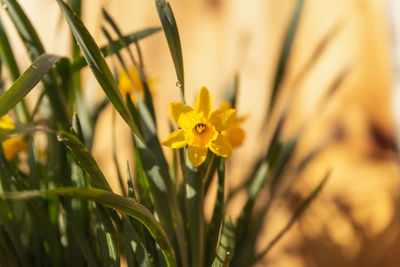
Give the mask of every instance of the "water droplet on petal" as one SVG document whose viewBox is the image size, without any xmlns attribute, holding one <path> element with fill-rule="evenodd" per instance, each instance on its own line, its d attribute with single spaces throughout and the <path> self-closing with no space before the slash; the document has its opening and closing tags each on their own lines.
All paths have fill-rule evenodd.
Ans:
<svg viewBox="0 0 400 267">
<path fill-rule="evenodd" d="M 179 81 L 177 81 L 176 86 L 180 88 L 182 87 L 182 83 Z"/>
</svg>

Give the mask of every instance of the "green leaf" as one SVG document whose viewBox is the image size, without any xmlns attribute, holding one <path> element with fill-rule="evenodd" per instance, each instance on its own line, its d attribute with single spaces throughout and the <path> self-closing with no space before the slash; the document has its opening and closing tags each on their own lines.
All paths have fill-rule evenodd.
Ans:
<svg viewBox="0 0 400 267">
<path fill-rule="evenodd" d="M 69 26 L 80 47 L 83 54 L 96 79 L 113 105 L 130 127 L 132 131 L 136 133 L 140 137 L 141 137 L 140 133 L 135 124 L 126 106 L 118 89 L 117 85 L 107 64 L 97 45 L 88 31 L 82 22 L 62 0 L 57 0 L 58 3 L 62 12 L 66 18 Z"/>
<path fill-rule="evenodd" d="M 223 158 L 218 158 L 218 189 L 217 196 L 211 221 L 208 227 L 206 237 L 207 237 L 205 251 L 206 249 L 206 261 L 207 265 L 205 266 L 210 266 L 214 259 L 215 258 L 218 240 L 222 226 L 223 222 L 224 205 L 225 185 L 225 166 Z"/>
<path fill-rule="evenodd" d="M 103 266 L 112 266 L 116 267 L 120 266 L 119 253 L 118 248 L 116 242 L 116 233 L 113 225 L 111 219 L 104 208 L 100 205 L 96 205 L 94 209 L 96 216 L 96 228 L 101 257 L 102 261 L 101 262 Z"/>
<path fill-rule="evenodd" d="M 145 171 L 149 181 L 152 194 L 150 195 L 153 197 L 155 210 L 159 216 L 161 224 L 165 227 L 167 233 L 179 249 L 179 254 L 183 266 L 187 266 L 187 247 L 183 220 L 181 215 L 172 183 L 170 179 L 168 169 L 164 169 L 157 161 L 151 150 L 140 140 L 134 135 L 136 147 L 138 149 L 143 166 L 143 170 Z M 174 237 L 176 237 L 176 241 L 175 241 Z"/>
<path fill-rule="evenodd" d="M 268 108 L 267 115 L 271 111 L 274 105 L 279 89 L 284 77 L 287 64 L 291 51 L 294 39 L 297 29 L 305 0 L 298 0 L 295 8 L 289 25 L 286 31 L 283 44 L 278 63 L 272 90 L 270 101 Z"/>
<path fill-rule="evenodd" d="M 119 28 L 116 23 L 109 14 L 104 8 L 102 8 L 102 12 L 104 17 L 118 36 L 119 39 L 126 48 L 133 64 L 136 66 L 137 66 L 137 64 L 132 52 L 129 47 L 129 45 L 125 42 L 122 34 Z M 137 44 L 137 40 L 135 43 Z M 112 45 L 111 42 L 110 45 Z M 113 51 L 116 52 L 118 51 Z M 129 73 L 128 71 L 127 73 Z M 139 51 L 138 52 L 139 54 Z"/>
<path fill-rule="evenodd" d="M 76 216 L 68 216 L 67 214 L 68 226 L 71 230 L 73 240 L 77 243 L 81 251 L 81 253 L 87 262 L 88 266 L 95 267 L 99 266 L 99 265 L 90 246 L 90 244 L 85 232 L 83 230 L 86 225 L 82 224 L 82 222 L 78 220 L 77 216 L 76 215 L 78 214 L 72 214 Z M 76 213 L 79 211 L 75 212 Z"/>
<path fill-rule="evenodd" d="M 161 223 L 165 228 L 168 235 L 172 241 L 179 249 L 179 258 L 183 266 L 188 266 L 187 251 L 187 246 L 182 215 L 178 205 L 175 188 L 169 175 L 169 169 L 161 148 L 161 146 L 157 136 L 155 123 L 147 107 L 137 95 L 137 101 L 138 113 L 135 109 L 129 97 L 127 97 L 127 101 L 130 112 L 133 112 L 132 117 L 136 118 L 140 117 L 140 121 L 141 129 L 145 138 L 145 143 L 134 134 L 134 142 L 142 163 L 141 169 L 145 171 L 149 181 L 151 194 L 155 209 L 160 218 Z"/>
<path fill-rule="evenodd" d="M 1 2 L 15 26 L 17 31 L 27 50 L 32 62 L 36 60 L 42 54 L 46 53 L 38 35 L 28 18 L 16 0 L 1 0 Z M 53 113 L 56 115 L 57 121 L 65 127 L 70 123 L 70 119 L 64 97 L 60 89 L 57 85 L 55 77 L 51 74 L 43 77 L 43 82 L 45 91 L 49 98 L 52 108 Z"/>
<path fill-rule="evenodd" d="M 123 36 L 122 39 L 116 40 L 112 42 L 113 43 L 106 46 L 105 46 L 100 49 L 104 57 L 111 55 L 114 51 L 110 50 L 112 44 L 113 45 L 117 51 L 118 51 L 135 42 L 139 41 L 139 40 L 149 36 L 161 30 L 161 28 L 157 27 L 153 27 L 155 28 L 149 28 Z M 88 65 L 84 57 L 80 57 L 73 61 L 71 65 L 71 70 L 75 71 L 79 70 Z"/>
<path fill-rule="evenodd" d="M 188 216 L 187 221 L 189 232 L 191 263 L 190 261 L 192 267 L 199 267 L 204 266 L 204 211 L 203 213 L 204 205 L 204 190 L 203 179 L 204 175 L 202 167 L 194 167 L 189 161 L 186 148 L 186 152 L 185 155 L 186 171 L 184 175 L 186 179 L 186 200 L 188 209 L 187 214 Z"/>
<path fill-rule="evenodd" d="M 232 256 L 233 258 L 235 243 L 234 245 L 235 240 L 235 236 L 234 225 L 231 219 L 229 217 L 228 219 L 223 226 L 219 245 L 217 251 L 217 255 L 214 260 L 212 264 L 212 267 L 229 267 Z"/>
<path fill-rule="evenodd" d="M 159 246 L 169 267 L 175 267 L 176 265 L 174 251 L 166 234 L 161 226 L 151 213 L 151 212 L 139 203 L 129 198 L 120 196 L 118 195 L 104 190 L 91 188 L 73 188 L 66 187 L 62 188 L 59 188 L 47 191 L 40 191 L 36 190 L 28 191 L 8 192 L 4 192 L 0 194 L 2 198 L 13 200 L 25 200 L 38 197 L 53 196 L 67 196 L 87 199 L 116 210 L 123 214 L 130 216 L 140 221 L 149 231 L 152 236 Z"/>
<path fill-rule="evenodd" d="M 20 76 L 20 72 L 13 53 L 12 49 L 8 40 L 8 37 L 3 24 L 1 20 L 0 21 L 0 50 L 1 58 L 3 62 L 7 67 L 12 81 L 14 81 Z"/>
<path fill-rule="evenodd" d="M 36 32 L 34 28 L 26 15 L 16 0 L 0 0 L 3 6 L 9 15 L 13 22 L 19 34 L 25 45 L 32 60 L 38 57 L 45 52 L 45 51 L 39 37 Z"/>
<path fill-rule="evenodd" d="M 253 259 L 252 263 L 255 263 L 263 258 L 281 238 L 285 234 L 289 231 L 292 226 L 300 217 L 307 209 L 319 194 L 328 180 L 330 175 L 329 171 L 319 184 L 301 204 L 296 210 L 289 221 L 286 225 L 270 242 L 265 249 L 264 249 Z"/>
<path fill-rule="evenodd" d="M 61 57 L 53 55 L 47 54 L 43 54 L 34 61 L 33 63 L 12 85 L 0 98 L 0 116 L 4 115 L 11 109 L 36 86 L 44 75 L 48 73 L 53 66 Z"/>
<path fill-rule="evenodd" d="M 104 175 L 94 159 L 83 143 L 74 135 L 72 133 L 68 133 L 64 131 L 57 132 L 57 137 L 58 141 L 63 142 L 66 146 L 72 153 L 77 160 L 81 167 L 88 173 L 91 178 L 91 185 L 97 188 L 104 189 L 102 190 L 112 191 Z"/>
<path fill-rule="evenodd" d="M 128 266 L 136 266 L 133 264 L 137 264 L 140 267 L 152 266 L 147 250 L 140 237 L 132 225 L 126 217 L 123 217 L 123 230 L 122 230 L 124 246 L 125 254 L 127 260 Z"/>
<path fill-rule="evenodd" d="M 171 7 L 169 3 L 163 0 L 155 0 L 156 6 L 158 13 L 168 44 L 173 61 L 178 81 L 182 102 L 185 103 L 184 94 L 184 73 L 182 52 L 179 34 L 174 16 Z"/>
</svg>

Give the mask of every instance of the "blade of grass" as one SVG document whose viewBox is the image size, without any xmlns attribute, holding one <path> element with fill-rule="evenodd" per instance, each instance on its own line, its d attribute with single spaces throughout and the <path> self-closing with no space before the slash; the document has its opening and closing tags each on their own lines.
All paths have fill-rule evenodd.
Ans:
<svg viewBox="0 0 400 267">
<path fill-rule="evenodd" d="M 222 226 L 223 222 L 224 204 L 225 186 L 225 166 L 223 158 L 218 158 L 218 189 L 217 196 L 211 221 L 208 227 L 206 237 L 207 238 L 206 243 L 205 252 L 206 250 L 206 266 L 211 266 L 212 263 L 216 255 L 217 246 L 218 240 Z"/>
<path fill-rule="evenodd" d="M 141 138 L 140 133 L 135 124 L 122 99 L 122 97 L 117 87 L 117 85 L 107 64 L 97 45 L 88 31 L 82 22 L 62 0 L 57 0 L 61 10 L 65 17 L 72 32 L 80 47 L 83 54 L 95 77 L 109 99 L 116 109 L 134 132 Z"/>
<path fill-rule="evenodd" d="M 311 55 L 304 66 L 300 70 L 294 79 L 291 88 L 298 88 L 299 85 L 313 68 L 318 61 L 335 38 L 340 32 L 343 26 L 342 20 L 332 26 L 323 37 L 317 44 L 313 50 Z"/>
<path fill-rule="evenodd" d="M 16 27 L 17 31 L 23 42 L 27 50 L 32 62 L 45 52 L 44 48 L 36 32 L 28 18 L 16 0 L 0 0 L 3 6 Z M 65 127 L 70 123 L 70 116 L 69 116 L 64 97 L 60 89 L 57 85 L 55 77 L 51 74 L 50 74 L 43 77 L 43 82 L 46 93 L 49 97 L 53 112 L 60 123 Z"/>
<path fill-rule="evenodd" d="M 146 248 L 139 236 L 139 235 L 126 217 L 123 217 L 123 231 L 122 229 L 123 234 L 125 255 L 127 260 L 128 266 L 135 266 L 136 263 L 140 267 L 155 266 L 151 262 L 149 257 L 149 253 Z"/>
<path fill-rule="evenodd" d="M 140 263 L 147 263 L 147 259 L 154 264 L 157 260 L 157 250 L 156 245 L 150 235 L 148 231 L 144 228 L 142 224 L 133 219 L 131 219 L 129 227 L 133 227 L 133 230 L 140 236 L 134 237 L 136 241 L 134 242 L 141 242 L 147 255 L 143 258 L 141 257 L 141 253 L 136 254 L 137 261 Z M 127 169 L 128 191 L 128 196 L 134 200 L 136 200 L 135 191 L 134 191 L 132 178 L 130 174 L 129 166 L 127 163 Z M 151 203 L 151 208 L 148 210 L 153 211 L 154 209 Z M 146 189 L 146 192 L 149 193 L 149 189 Z M 142 205 L 146 203 L 141 202 Z M 146 202 L 150 201 L 146 199 Z"/>
<path fill-rule="evenodd" d="M 151 151 L 134 135 L 136 145 L 142 160 L 143 168 L 145 171 L 150 183 L 150 188 L 152 192 L 152 196 L 154 197 L 154 206 L 162 224 L 173 241 L 175 243 L 174 237 L 176 236 L 176 241 L 183 266 L 187 266 L 187 247 L 183 221 L 179 208 L 173 186 L 169 177 L 168 169 L 164 169 L 159 165 Z"/>
<path fill-rule="evenodd" d="M 155 28 L 149 28 L 123 36 L 122 39 L 117 40 L 113 41 L 113 44 L 116 50 L 120 50 L 131 44 L 151 35 L 161 30 L 161 28 L 157 27 L 153 27 Z M 84 57 L 81 57 L 74 60 L 71 65 L 71 69 L 72 71 L 76 71 L 81 69 L 88 65 Z M 112 51 L 111 49 L 110 51 L 111 45 L 103 46 L 100 50 L 104 57 L 111 55 Z"/>
<path fill-rule="evenodd" d="M 38 229 L 33 233 L 34 239 L 32 247 L 38 249 L 33 253 L 37 260 L 43 257 L 47 259 L 48 263 L 58 265 L 61 254 L 61 248 L 59 240 L 60 236 L 59 237 L 58 227 L 49 217 L 48 206 L 44 207 L 44 202 L 39 200 L 33 200 L 26 203 L 26 205 L 22 210 L 28 212 L 29 216 L 27 216 L 33 229 Z M 17 189 L 18 190 L 26 190 L 27 186 L 25 177 L 21 177 L 21 173 L 5 159 L 3 153 L 0 153 L 0 178 L 2 186 L 6 185 Z"/>
<path fill-rule="evenodd" d="M 188 217 L 188 225 L 190 245 L 190 255 L 191 257 L 190 262 L 191 262 L 190 266 L 195 267 L 199 267 L 204 266 L 204 215 L 203 211 L 204 205 L 204 189 L 203 184 L 204 170 L 200 167 L 198 168 L 193 166 L 189 161 L 186 148 L 185 158 L 186 170 L 185 176 L 186 180 L 186 200 L 188 209 L 187 213 Z"/>
<path fill-rule="evenodd" d="M 108 215 L 105 209 L 100 205 L 95 205 L 96 223 L 96 228 L 99 246 L 100 248 L 100 253 L 102 261 L 101 262 L 103 266 L 112 266 L 116 267 L 120 266 L 119 253 L 115 238 L 116 236 L 115 230 L 111 220 Z"/>
<path fill-rule="evenodd" d="M 10 243 L 13 247 L 18 257 L 16 257 L 22 266 L 29 266 L 28 262 L 30 261 L 28 254 L 21 241 L 20 236 L 16 223 L 16 218 L 12 213 L 6 201 L 0 200 L 0 229 L 3 228 L 8 235 L 11 242 Z"/>
<path fill-rule="evenodd" d="M 59 188 L 46 191 L 40 191 L 34 190 L 30 191 L 4 192 L 0 193 L 2 198 L 13 200 L 25 200 L 38 197 L 50 196 L 54 196 L 58 195 L 82 198 L 97 202 L 102 205 L 116 210 L 122 213 L 132 217 L 140 221 L 148 229 L 152 236 L 160 247 L 167 263 L 167 266 L 176 266 L 174 251 L 165 232 L 161 226 L 151 213 L 143 206 L 139 203 L 131 199 L 117 195 L 113 193 L 104 190 L 91 188 L 70 188 L 67 187 L 63 188 Z"/>
<path fill-rule="evenodd" d="M 137 66 L 137 64 L 132 52 L 129 47 L 127 43 L 125 41 L 121 32 L 119 28 L 108 12 L 103 8 L 102 7 L 102 12 L 103 16 L 113 29 L 118 36 L 119 40 L 121 40 L 122 44 L 126 47 L 129 54 L 131 60 L 134 65 Z"/>
<path fill-rule="evenodd" d="M 71 229 L 72 237 L 77 243 L 82 253 L 81 253 L 85 259 L 88 265 L 88 266 L 93 267 L 99 266 L 99 265 L 90 246 L 89 240 L 86 237 L 87 234 L 82 230 L 83 226 L 79 222 L 73 221 L 71 218 L 73 217 L 66 217 L 70 220 L 68 220 L 68 225 Z"/>
<path fill-rule="evenodd" d="M 226 267 L 230 266 L 230 261 L 231 261 L 234 254 L 235 242 L 235 229 L 234 231 L 235 226 L 230 218 L 228 218 L 228 219 L 224 224 L 222 229 L 221 236 L 219 244 L 217 251 L 217 254 L 211 266 L 214 267 Z"/>
<path fill-rule="evenodd" d="M 270 102 L 268 106 L 267 115 L 268 116 L 274 106 L 277 95 L 281 84 L 284 78 L 287 64 L 291 51 L 293 43 L 297 30 L 302 11 L 305 0 L 298 0 L 296 6 L 292 15 L 290 23 L 286 31 L 277 67 L 271 94 Z"/>
<path fill-rule="evenodd" d="M 61 57 L 53 55 L 47 54 L 43 54 L 36 59 L 33 63 L 11 86 L 4 94 L 0 96 L 0 116 L 4 115 L 11 109 L 36 86 L 44 75 L 48 73 L 53 66 Z"/>
<path fill-rule="evenodd" d="M 138 113 L 129 97 L 126 98 L 129 109 L 133 117 L 138 119 L 145 139 L 145 143 L 139 139 L 134 134 L 134 142 L 140 156 L 143 167 L 150 182 L 150 187 L 156 211 L 159 215 L 159 217 L 174 245 L 179 251 L 179 259 L 184 267 L 188 265 L 186 235 L 184 229 L 185 229 L 182 215 L 177 201 L 175 188 L 169 175 L 169 168 L 162 150 L 161 145 L 157 136 L 156 126 L 147 107 L 140 98 L 136 94 Z"/>
<path fill-rule="evenodd" d="M 176 73 L 178 80 L 177 84 L 180 90 L 181 100 L 185 104 L 184 85 L 184 72 L 183 63 L 182 52 L 179 34 L 174 16 L 171 7 L 169 3 L 163 0 L 155 0 L 156 6 L 158 13 L 168 44 L 173 61 L 175 68 Z"/>
<path fill-rule="evenodd" d="M 92 186 L 103 189 L 108 191 L 112 191 L 104 175 L 100 169 L 96 162 L 90 153 L 84 145 L 76 136 L 71 133 L 68 133 L 64 131 L 58 131 L 57 134 L 57 138 L 59 142 L 63 142 L 66 146 L 72 153 L 79 163 L 82 168 L 88 173 L 91 179 L 90 181 Z"/>
<path fill-rule="evenodd" d="M 20 72 L 14 56 L 14 54 L 10 45 L 7 34 L 5 30 L 2 22 L 0 17 L 0 55 L 2 60 L 7 67 L 9 72 L 10 77 L 12 82 L 16 81 L 20 75 Z M 31 121 L 31 118 L 25 103 L 23 99 L 15 106 L 17 117 L 20 123 L 27 123 Z"/>
<path fill-rule="evenodd" d="M 285 234 L 289 231 L 292 226 L 300 217 L 307 209 L 310 205 L 320 193 L 323 188 L 328 180 L 330 175 L 329 171 L 319 184 L 305 200 L 300 205 L 292 216 L 290 220 L 287 224 L 271 241 L 267 246 L 267 247 L 260 252 L 252 261 L 253 264 L 257 262 L 263 258 L 284 235 Z"/>
</svg>

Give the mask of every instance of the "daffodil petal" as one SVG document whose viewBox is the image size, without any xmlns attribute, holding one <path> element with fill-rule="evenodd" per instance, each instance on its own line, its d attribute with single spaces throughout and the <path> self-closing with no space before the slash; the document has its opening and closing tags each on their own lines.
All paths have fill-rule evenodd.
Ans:
<svg viewBox="0 0 400 267">
<path fill-rule="evenodd" d="M 14 129 L 14 124 L 12 120 L 8 115 L 3 115 L 5 116 L 0 117 L 0 129 Z"/>
<path fill-rule="evenodd" d="M 196 114 L 203 118 L 208 119 L 210 116 L 212 109 L 212 101 L 211 96 L 207 88 L 206 87 L 202 87 L 199 92 L 195 103 L 194 110 Z"/>
<path fill-rule="evenodd" d="M 222 133 L 223 135 L 227 137 L 232 146 L 232 147 L 236 147 L 240 146 L 243 142 L 245 138 L 245 133 L 243 129 L 237 126 L 234 126 L 223 132 Z"/>
<path fill-rule="evenodd" d="M 186 139 L 188 142 L 189 146 L 196 146 L 205 148 L 209 146 L 210 142 L 216 139 L 218 134 L 218 133 L 212 125 L 207 124 L 205 130 L 201 134 L 195 133 L 195 131 L 193 128 L 192 130 L 187 132 Z"/>
<path fill-rule="evenodd" d="M 235 109 L 227 109 L 221 108 L 216 110 L 212 113 L 210 117 L 209 122 L 214 125 L 215 129 L 220 132 L 225 130 L 234 125 L 236 121 L 237 115 L 237 113 Z"/>
<path fill-rule="evenodd" d="M 232 148 L 231 144 L 227 138 L 227 137 L 221 134 L 219 134 L 215 141 L 211 142 L 210 149 L 213 153 L 219 156 L 224 157 L 230 157 L 232 154 Z"/>
<path fill-rule="evenodd" d="M 224 110 L 232 108 L 232 107 L 231 103 L 225 100 L 226 101 L 222 101 L 222 103 L 220 105 L 219 109 L 224 109 Z"/>
<path fill-rule="evenodd" d="M 162 143 L 164 145 L 171 148 L 175 149 L 184 147 L 187 143 L 185 137 L 185 132 L 182 128 L 171 133 Z"/>
<path fill-rule="evenodd" d="M 174 122 L 181 128 L 187 129 L 188 128 L 192 128 L 193 124 L 194 124 L 193 109 L 187 105 L 180 102 L 174 102 L 169 105 L 169 109 L 170 115 Z"/>
<path fill-rule="evenodd" d="M 196 167 L 201 165 L 205 160 L 206 158 L 208 149 L 194 146 L 189 146 L 188 149 L 188 158 L 192 165 Z"/>
</svg>

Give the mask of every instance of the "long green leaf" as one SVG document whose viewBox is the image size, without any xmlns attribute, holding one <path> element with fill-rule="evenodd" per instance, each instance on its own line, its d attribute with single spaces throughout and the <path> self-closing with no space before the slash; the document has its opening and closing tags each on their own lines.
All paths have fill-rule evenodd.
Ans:
<svg viewBox="0 0 400 267">
<path fill-rule="evenodd" d="M 206 239 L 207 237 L 205 250 L 206 252 L 206 261 L 207 265 L 205 266 L 210 266 L 214 259 L 216 254 L 217 244 L 219 235 L 222 227 L 223 221 L 224 206 L 225 184 L 225 166 L 223 158 L 218 158 L 218 190 L 214 210 L 211 221 L 208 227 L 207 232 Z"/>
<path fill-rule="evenodd" d="M 3 6 L 9 15 L 13 22 L 20 36 L 27 48 L 29 54 L 32 60 L 33 60 L 45 52 L 44 48 L 40 40 L 40 39 L 31 23 L 26 15 L 16 0 L 0 0 Z"/>
<path fill-rule="evenodd" d="M 188 209 L 187 216 L 189 233 L 191 262 L 190 266 L 195 267 L 200 267 L 204 265 L 204 211 L 203 213 L 204 205 L 204 187 L 202 177 L 204 177 L 203 171 L 201 167 L 194 167 L 189 161 L 186 149 L 186 155 L 185 159 L 186 169 L 185 177 L 186 181 L 186 200 Z"/>
<path fill-rule="evenodd" d="M 274 81 L 272 89 L 272 92 L 269 105 L 268 107 L 267 114 L 271 111 L 274 105 L 279 89 L 284 77 L 287 64 L 290 54 L 297 29 L 305 0 L 298 0 L 285 35 L 283 44 L 278 63 Z"/>
<path fill-rule="evenodd" d="M 112 44 L 115 48 L 118 51 L 135 42 L 136 42 L 161 30 L 161 28 L 157 27 L 152 27 L 154 28 L 149 28 L 136 32 L 123 36 L 123 38 L 118 40 L 113 41 Z M 71 65 L 71 70 L 75 71 L 79 70 L 88 65 L 84 57 L 80 57 L 73 61 Z M 106 57 L 110 55 L 115 51 L 110 50 L 111 44 L 105 46 L 100 49 L 105 58 Z"/>
<path fill-rule="evenodd" d="M 116 210 L 122 213 L 132 217 L 140 221 L 149 231 L 152 236 L 159 246 L 169 267 L 175 267 L 176 265 L 174 251 L 166 234 L 161 226 L 152 214 L 143 206 L 139 203 L 133 200 L 104 190 L 91 188 L 71 188 L 66 187 L 62 188 L 59 188 L 47 191 L 42 191 L 34 190 L 30 191 L 8 192 L 4 192 L 0 194 L 2 198 L 13 200 L 25 200 L 38 197 L 53 196 L 67 196 L 87 199 Z"/>
<path fill-rule="evenodd" d="M 111 220 L 103 206 L 95 205 L 94 209 L 96 214 L 96 228 L 99 246 L 100 248 L 102 263 L 103 266 L 117 267 L 120 266 L 119 253 L 118 248 L 116 242 L 116 232 Z"/>
<path fill-rule="evenodd" d="M 123 100 L 116 83 L 108 66 L 96 43 L 82 22 L 62 0 L 57 0 L 61 10 L 65 17 L 75 38 L 77 41 L 85 58 L 95 77 L 109 99 L 116 109 L 134 132 L 140 137 L 141 137 L 140 133 L 135 124 Z"/>
<path fill-rule="evenodd" d="M 179 34 L 174 16 L 171 7 L 169 3 L 163 0 L 155 0 L 156 5 L 159 17 L 166 37 L 175 68 L 176 73 L 178 80 L 177 84 L 180 90 L 181 98 L 182 102 L 185 103 L 184 92 L 184 73 L 182 52 Z"/>
<path fill-rule="evenodd" d="M 136 118 L 140 123 L 146 143 L 140 140 L 134 134 L 134 142 L 143 168 L 150 183 L 151 196 L 153 197 L 155 208 L 160 217 L 160 221 L 165 228 L 175 247 L 179 247 L 179 258 L 183 267 L 188 266 L 187 247 L 183 218 L 177 201 L 175 189 L 169 174 L 169 170 L 158 139 L 154 122 L 150 113 L 143 101 L 137 95 L 137 103 L 139 115 L 129 97 L 127 97 L 127 102 L 130 112 L 132 112 L 132 117 Z"/>
<path fill-rule="evenodd" d="M 94 187 L 109 191 L 112 191 L 104 175 L 94 159 L 83 143 L 74 135 L 72 133 L 68 133 L 64 131 L 59 131 L 57 134 L 58 141 L 63 142 L 72 153 L 79 163 L 82 168 L 88 173 L 91 178 L 91 183 Z"/>
<path fill-rule="evenodd" d="M 7 67 L 12 83 L 19 78 L 20 72 L 13 53 L 7 34 L 5 30 L 2 22 L 0 17 L 0 54 L 2 61 Z M 17 104 L 15 108 L 17 117 L 20 123 L 26 123 L 31 121 L 31 118 L 26 106 L 24 100 L 20 100 L 22 101 L 18 104 Z"/>
<path fill-rule="evenodd" d="M 228 218 L 223 227 L 219 244 L 216 257 L 215 258 L 212 264 L 212 267 L 229 267 L 231 259 L 232 259 L 234 251 L 235 243 L 234 245 L 235 240 L 235 236 L 234 225 L 231 219 L 229 218 Z"/>
<path fill-rule="evenodd" d="M 133 264 L 137 264 L 140 267 L 152 266 L 149 256 L 149 252 L 148 252 L 139 235 L 127 218 L 123 216 L 123 233 L 124 245 L 125 255 L 127 260 L 128 266 L 136 266 Z"/>
<path fill-rule="evenodd" d="M 270 242 L 265 249 L 264 249 L 254 258 L 252 262 L 255 263 L 263 258 L 281 238 L 284 234 L 288 232 L 292 226 L 300 217 L 307 209 L 314 200 L 319 194 L 328 180 L 330 175 L 329 171 L 319 184 L 301 204 L 296 210 L 289 221 L 285 226 Z"/>
<path fill-rule="evenodd" d="M 38 57 L 46 52 L 41 42 L 39 37 L 31 23 L 21 7 L 16 0 L 0 0 L 2 4 L 15 26 L 20 37 L 28 52 L 30 58 L 33 63 Z M 58 122 L 62 124 L 65 128 L 70 123 L 70 119 L 64 97 L 60 89 L 57 84 L 54 76 L 50 74 L 43 77 L 43 81 L 45 92 L 48 96 L 52 107 L 53 114 L 55 114 Z"/>
<path fill-rule="evenodd" d="M 0 116 L 4 115 L 11 109 L 36 86 L 44 75 L 48 73 L 53 66 L 60 58 L 59 56 L 47 54 L 43 54 L 34 61 L 33 63 L 12 85 L 0 98 Z"/>
</svg>

